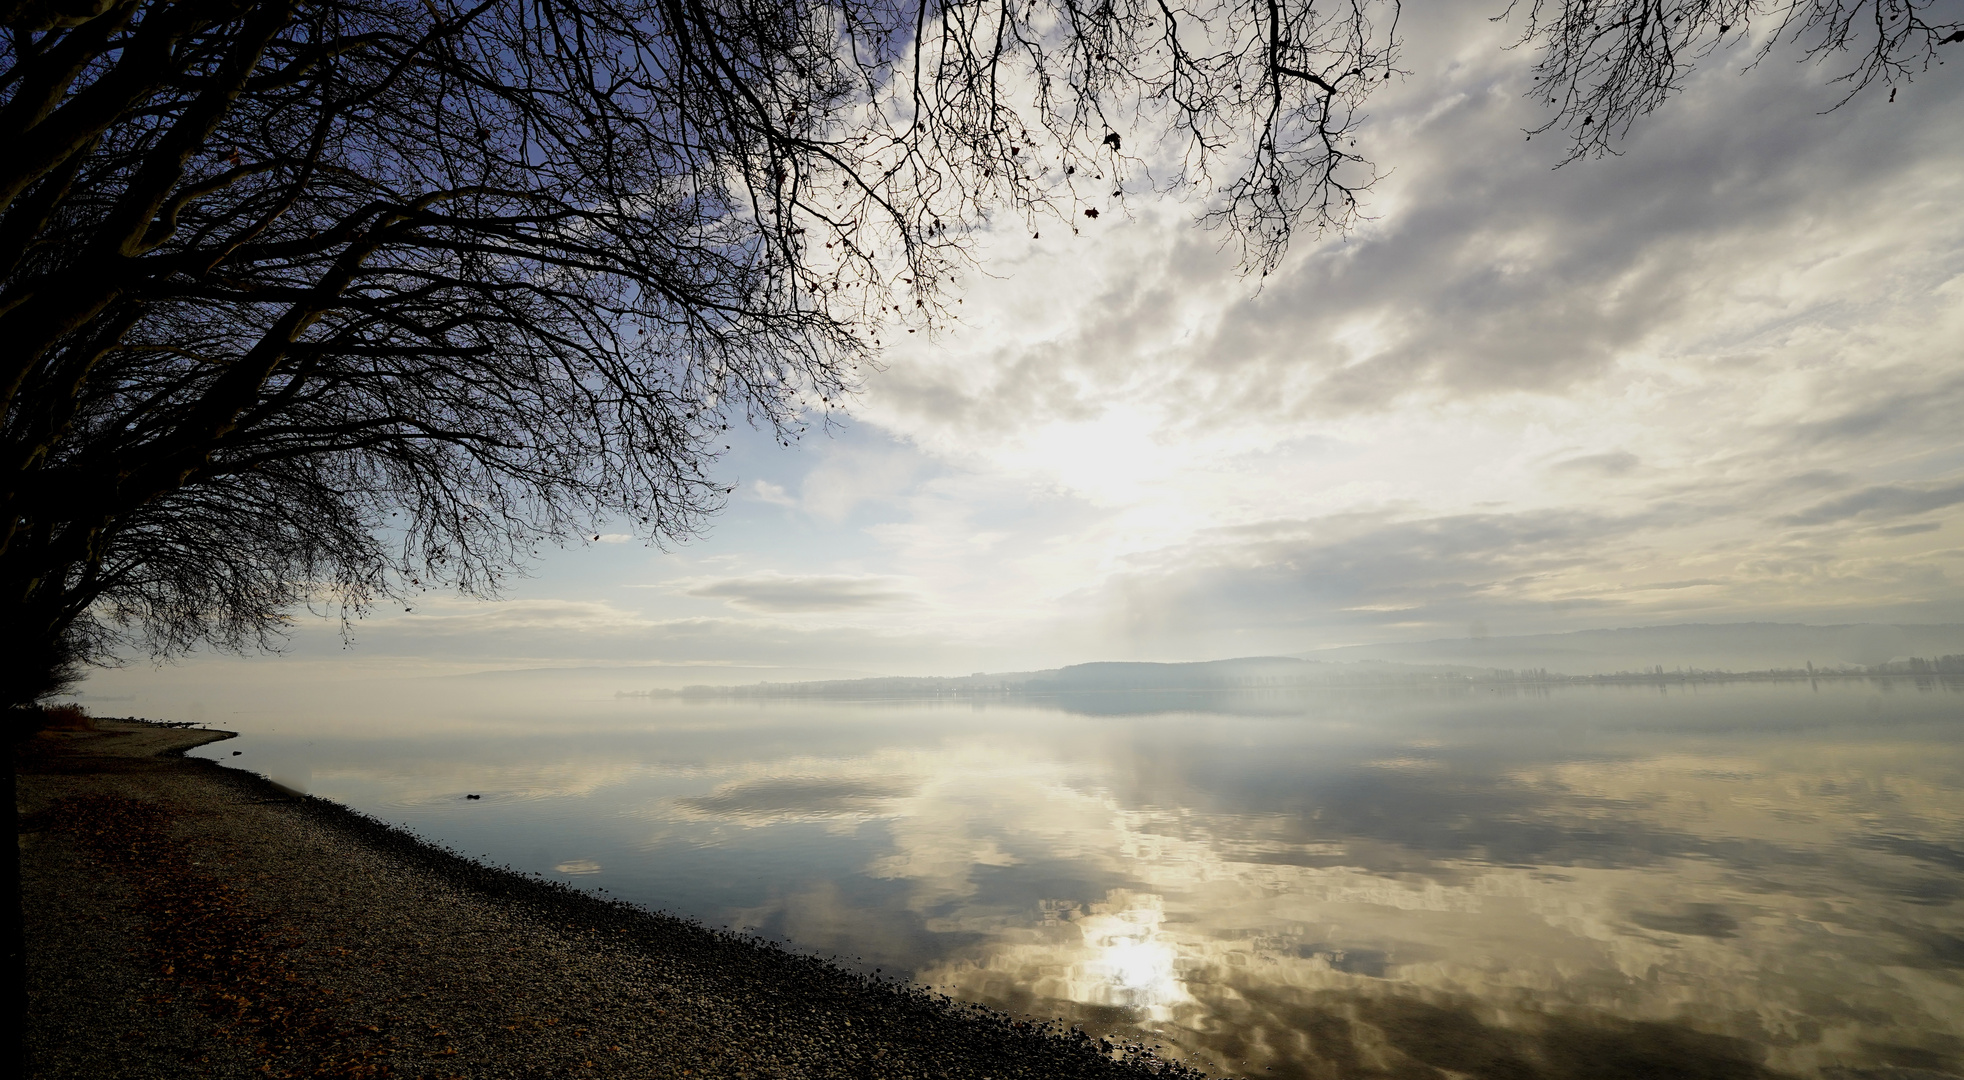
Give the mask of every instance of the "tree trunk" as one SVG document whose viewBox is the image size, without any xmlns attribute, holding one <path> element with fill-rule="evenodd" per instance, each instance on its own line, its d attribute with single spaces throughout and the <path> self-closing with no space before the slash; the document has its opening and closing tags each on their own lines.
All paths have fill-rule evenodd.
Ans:
<svg viewBox="0 0 1964 1080">
<path fill-rule="evenodd" d="M 17 1076 L 29 1076 L 31 1071 L 25 1035 L 28 1003 L 25 928 L 22 894 L 19 817 L 16 789 L 17 781 L 17 745 L 19 735 L 31 728 L 19 718 L 17 710 L 7 710 L 6 760 L 0 781 L 0 794 L 7 823 L 4 854 L 0 854 L 0 900 L 6 907 L 0 933 L 4 933 L 5 971 L 5 1015 L 15 1017 L 16 1021 L 0 1025 L 16 1034 L 7 1037 L 6 1060 L 18 1061 Z"/>
</svg>

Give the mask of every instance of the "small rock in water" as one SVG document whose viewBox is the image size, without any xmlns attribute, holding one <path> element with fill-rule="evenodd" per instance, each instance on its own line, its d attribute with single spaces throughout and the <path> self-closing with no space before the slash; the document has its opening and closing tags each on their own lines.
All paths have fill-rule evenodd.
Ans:
<svg viewBox="0 0 1964 1080">
<path fill-rule="evenodd" d="M 477 794 L 467 794 L 466 797 L 467 800 L 477 800 L 481 798 L 481 796 Z"/>
<path fill-rule="evenodd" d="M 231 756 L 241 756 L 243 752 L 241 751 L 233 751 Z"/>
</svg>

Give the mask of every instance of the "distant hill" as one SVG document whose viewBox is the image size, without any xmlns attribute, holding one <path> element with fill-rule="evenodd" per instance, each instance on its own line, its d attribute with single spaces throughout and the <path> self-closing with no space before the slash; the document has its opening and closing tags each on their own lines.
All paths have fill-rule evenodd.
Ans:
<svg viewBox="0 0 1964 1080">
<path fill-rule="evenodd" d="M 1045 670 L 938 677 L 892 677 L 801 682 L 769 682 L 740 686 L 691 686 L 680 693 L 692 696 L 763 696 L 882 697 L 985 693 L 1057 693 L 1255 689 L 1350 685 L 1377 685 L 1446 679 L 1462 682 L 1486 671 L 1447 665 L 1415 665 L 1365 660 L 1336 663 L 1289 657 L 1252 657 L 1188 663 L 1096 662 Z"/>
<path fill-rule="evenodd" d="M 1289 657 L 1254 657 L 1189 663 L 1095 662 L 1032 673 L 1024 688 L 1038 691 L 1207 689 L 1302 685 L 1306 682 L 1322 681 L 1349 666 Z"/>
<path fill-rule="evenodd" d="M 1470 637 L 1325 649 L 1304 654 L 1305 659 L 1328 662 L 1371 660 L 1413 664 L 1444 664 L 1483 668 L 1542 668 L 1571 675 L 1602 674 L 1655 667 L 1739 671 L 1801 668 L 1810 662 L 1818 667 L 1871 666 L 1915 656 L 1930 657 L 1964 653 L 1964 624 L 1897 625 L 1861 624 L 1829 626 L 1771 623 L 1693 624 L 1485 638 Z"/>
<path fill-rule="evenodd" d="M 1902 664 L 1913 657 L 1946 658 L 1945 672 L 1964 660 L 1964 624 L 1807 626 L 1794 623 L 1701 624 L 1355 646 L 1323 650 L 1300 657 L 1266 656 L 1183 663 L 1095 662 L 1044 670 L 933 677 L 889 677 L 688 687 L 682 695 L 728 697 L 909 697 L 1001 693 L 1089 693 L 1408 685 L 1625 675 L 1696 673 L 1707 678 L 1725 673 L 1803 673 L 1807 670 L 1908 674 L 1937 668 Z M 675 691 L 649 691 L 663 697 Z"/>
</svg>

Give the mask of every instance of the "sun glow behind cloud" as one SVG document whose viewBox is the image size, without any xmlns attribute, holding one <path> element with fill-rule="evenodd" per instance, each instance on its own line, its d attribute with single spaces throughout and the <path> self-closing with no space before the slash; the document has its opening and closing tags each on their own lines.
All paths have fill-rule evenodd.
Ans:
<svg viewBox="0 0 1964 1080">
<path fill-rule="evenodd" d="M 1822 116 L 1836 95 L 1815 67 L 1771 62 L 1746 75 L 1717 57 L 1614 158 L 1552 170 L 1558 148 L 1520 139 L 1540 116 L 1523 97 L 1527 61 L 1480 9 L 1414 6 L 1406 77 L 1376 100 L 1360 148 L 1389 169 L 1353 235 L 1302 241 L 1281 272 L 1260 283 L 1237 276 L 1217 237 L 1192 227 L 1191 208 L 1137 197 L 1077 229 L 1006 227 L 984 240 L 946 333 L 905 337 L 853 405 L 854 422 L 789 450 L 742 435 L 719 471 L 737 490 L 706 538 L 664 553 L 600 537 L 549 556 L 504 609 L 421 603 L 412 617 L 381 613 L 357 629 L 358 651 L 487 663 L 669 662 L 783 665 L 900 673 L 1036 667 L 1087 660 L 1283 653 L 1354 641 L 1462 635 L 1476 621 L 1497 634 L 1682 621 L 1964 621 L 1964 448 L 1954 432 L 1964 401 L 1964 83 L 1949 69 Z M 340 648 L 303 633 L 301 653 Z"/>
</svg>

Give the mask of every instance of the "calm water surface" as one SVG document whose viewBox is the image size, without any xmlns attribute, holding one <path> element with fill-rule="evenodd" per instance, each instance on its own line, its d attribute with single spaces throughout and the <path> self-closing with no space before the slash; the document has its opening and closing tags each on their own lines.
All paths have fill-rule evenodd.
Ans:
<svg viewBox="0 0 1964 1080">
<path fill-rule="evenodd" d="M 1856 680 L 1659 688 L 1589 687 L 1530 693 L 1393 691 L 1199 697 L 1132 695 L 950 704 L 590 700 L 547 715 L 487 711 L 347 729 L 247 721 L 243 737 L 201 751 L 409 827 L 474 855 L 913 978 L 959 996 L 1107 1030 L 1134 1031 L 1225 1072 L 1278 1077 L 1820 1076 L 1837 1080 L 1930 1080 L 1964 1073 L 1964 695 L 1957 684 Z"/>
</svg>

